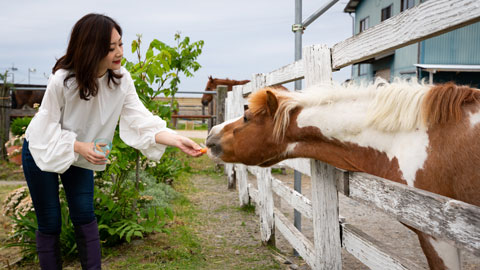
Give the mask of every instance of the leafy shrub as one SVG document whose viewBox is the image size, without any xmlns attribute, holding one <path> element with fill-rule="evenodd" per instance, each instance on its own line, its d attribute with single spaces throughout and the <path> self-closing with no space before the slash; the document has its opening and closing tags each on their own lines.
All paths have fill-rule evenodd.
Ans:
<svg viewBox="0 0 480 270">
<path fill-rule="evenodd" d="M 156 177 L 157 183 L 161 182 L 166 183 L 171 182 L 179 176 L 183 172 L 187 172 L 191 169 L 187 162 L 183 162 L 177 158 L 177 154 L 180 150 L 178 148 L 168 147 L 162 157 L 158 162 L 147 160 L 146 157 L 143 161 L 144 167 L 145 172 Z"/>
<path fill-rule="evenodd" d="M 141 198 L 139 199 L 143 200 L 146 207 L 168 207 L 171 201 L 175 199 L 179 196 L 179 193 L 172 188 L 171 186 L 159 181 L 154 176 L 149 174 L 145 172 L 141 172 L 140 175 L 141 182 L 144 186 L 143 191 L 140 192 Z M 128 176 L 132 181 L 135 179 L 135 175 L 132 174 Z"/>
<path fill-rule="evenodd" d="M 168 218 L 173 218 L 173 213 L 167 204 L 160 206 L 152 205 L 149 200 L 142 198 L 140 193 L 145 189 L 143 184 L 137 188 L 131 178 L 135 177 L 135 173 L 131 171 L 123 181 L 113 182 L 100 179 L 95 190 L 95 210 L 98 220 L 100 235 L 103 244 L 107 246 L 111 246 L 124 241 L 130 242 L 133 237 L 142 237 L 147 234 L 155 231 L 160 232 L 165 232 L 165 225 Z"/>
<path fill-rule="evenodd" d="M 10 129 L 13 135 L 18 136 L 20 136 L 24 134 L 27 127 L 32 119 L 31 117 L 24 117 L 20 118 L 16 118 L 12 121 L 10 125 Z"/>
</svg>

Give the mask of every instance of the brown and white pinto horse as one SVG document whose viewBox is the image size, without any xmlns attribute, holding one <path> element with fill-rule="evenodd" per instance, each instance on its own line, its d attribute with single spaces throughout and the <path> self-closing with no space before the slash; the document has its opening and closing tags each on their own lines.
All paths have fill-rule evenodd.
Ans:
<svg viewBox="0 0 480 270">
<path fill-rule="evenodd" d="M 235 85 L 242 85 L 247 83 L 251 81 L 247 80 L 242 80 L 240 81 L 228 79 L 228 78 L 224 79 L 212 78 L 212 76 L 209 76 L 205 91 L 215 91 L 217 87 L 217 85 L 226 85 L 228 90 L 228 91 L 232 91 L 232 87 Z M 202 97 L 201 101 L 203 106 L 207 106 L 212 100 L 213 98 L 212 94 L 203 94 Z"/>
<path fill-rule="evenodd" d="M 450 83 L 436 86 L 401 81 L 390 84 L 379 82 L 366 87 L 358 86 L 345 86 L 319 85 L 299 93 L 264 88 L 249 97 L 249 108 L 241 118 L 213 127 L 207 139 L 208 153 L 211 158 L 228 162 L 262 166 L 270 166 L 284 159 L 302 157 L 317 159 L 346 170 L 364 172 L 463 201 L 480 207 L 480 90 Z M 431 269 L 461 269 L 460 251 L 445 242 L 415 230 Z"/>
</svg>

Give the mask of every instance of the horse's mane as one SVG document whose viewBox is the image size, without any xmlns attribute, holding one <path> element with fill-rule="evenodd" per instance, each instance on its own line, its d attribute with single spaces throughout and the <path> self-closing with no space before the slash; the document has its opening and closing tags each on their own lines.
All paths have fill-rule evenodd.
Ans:
<svg viewBox="0 0 480 270">
<path fill-rule="evenodd" d="M 419 83 L 415 80 L 407 81 L 401 79 L 389 84 L 383 80 L 378 80 L 373 83 L 366 85 L 356 85 L 352 83 L 347 85 L 333 84 L 316 85 L 301 92 L 276 91 L 271 88 L 262 89 L 252 95 L 249 99 L 249 109 L 254 115 L 266 112 L 266 91 L 270 90 L 276 94 L 279 105 L 274 118 L 274 138 L 278 140 L 283 138 L 290 121 L 290 115 L 293 110 L 300 107 L 304 108 L 331 104 L 345 99 L 354 100 L 365 98 L 373 99 L 368 107 L 366 122 L 358 123 L 359 127 L 350 127 L 356 130 L 369 127 L 385 132 L 394 132 L 409 131 L 419 128 L 423 128 L 436 124 L 446 123 L 450 121 L 460 121 L 463 115 L 462 106 L 467 103 L 480 102 L 480 90 L 464 86 L 460 86 L 450 83 L 435 86 Z"/>
<path fill-rule="evenodd" d="M 458 86 L 452 83 L 445 84 L 432 87 L 430 91 L 426 95 L 423 102 L 422 110 L 422 114 L 425 120 L 428 125 L 439 124 L 443 124 L 454 121 L 457 122 L 461 120 L 463 115 L 462 108 L 463 105 L 480 102 L 480 91 L 466 86 Z"/>
</svg>

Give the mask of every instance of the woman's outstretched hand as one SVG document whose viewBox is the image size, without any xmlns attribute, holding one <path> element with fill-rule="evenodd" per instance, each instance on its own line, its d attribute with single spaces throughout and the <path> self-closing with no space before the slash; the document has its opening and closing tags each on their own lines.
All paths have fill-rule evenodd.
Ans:
<svg viewBox="0 0 480 270">
<path fill-rule="evenodd" d="M 183 152 L 193 157 L 198 157 L 203 154 L 202 149 L 199 145 L 192 140 L 184 136 L 176 134 L 171 133 L 166 131 L 163 131 L 156 134 L 155 138 L 157 143 L 167 145 L 173 146 L 179 148 Z"/>
<path fill-rule="evenodd" d="M 200 150 L 203 149 L 196 143 L 192 140 L 186 137 L 182 136 L 180 136 L 179 141 L 178 148 L 185 153 L 191 156 L 196 157 L 200 156 L 204 153 Z"/>
<path fill-rule="evenodd" d="M 92 142 L 83 142 L 75 141 L 74 146 L 74 151 L 82 156 L 89 162 L 96 165 L 102 165 L 106 164 L 107 160 L 104 155 L 96 153 L 93 149 L 94 149 L 94 143 Z"/>
</svg>

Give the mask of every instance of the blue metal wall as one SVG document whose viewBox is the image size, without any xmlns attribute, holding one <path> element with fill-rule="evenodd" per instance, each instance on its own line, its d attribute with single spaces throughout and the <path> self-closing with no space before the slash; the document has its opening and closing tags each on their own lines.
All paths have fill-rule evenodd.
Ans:
<svg viewBox="0 0 480 270">
<path fill-rule="evenodd" d="M 480 23 L 475 23 L 448 33 L 423 41 L 421 48 L 421 63 L 426 64 L 473 64 L 477 65 L 480 64 Z"/>
</svg>

